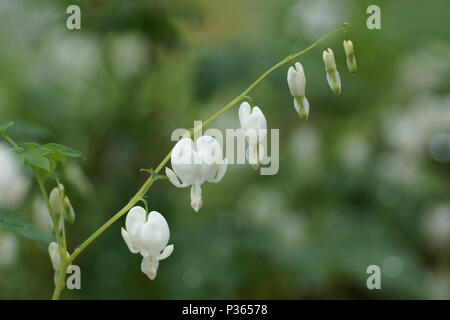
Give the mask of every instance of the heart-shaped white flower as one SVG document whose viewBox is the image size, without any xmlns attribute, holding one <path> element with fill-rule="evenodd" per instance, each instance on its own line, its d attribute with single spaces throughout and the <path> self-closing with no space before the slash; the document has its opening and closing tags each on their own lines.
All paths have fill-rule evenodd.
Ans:
<svg viewBox="0 0 450 320">
<path fill-rule="evenodd" d="M 159 265 L 159 261 L 165 259 L 170 256 L 174 249 L 174 245 L 167 245 L 170 237 L 170 231 L 166 220 L 159 212 L 151 211 L 146 218 L 146 210 L 139 206 L 135 206 L 128 212 L 126 220 L 126 229 L 122 228 L 122 235 L 129 249 L 133 253 L 140 253 L 143 258 L 141 265 L 141 270 L 152 280 L 156 277 L 156 273 Z"/>
<path fill-rule="evenodd" d="M 248 102 L 244 102 L 240 105 L 239 112 L 239 119 L 241 126 L 241 128 L 247 140 L 248 144 L 248 148 L 247 153 L 249 162 L 255 169 L 258 168 L 264 156 L 264 149 L 263 144 L 267 138 L 267 122 L 265 117 L 260 108 L 256 106 L 252 108 Z"/>
<path fill-rule="evenodd" d="M 217 140 L 210 136 L 203 136 L 198 138 L 195 145 L 191 138 L 184 138 L 178 141 L 172 151 L 171 158 L 172 169 L 166 167 L 166 173 L 171 183 L 180 188 L 191 186 L 191 206 L 196 212 L 202 207 L 201 185 L 206 182 L 218 183 L 223 177 L 227 168 L 227 161 L 223 157 L 222 149 Z"/>
</svg>

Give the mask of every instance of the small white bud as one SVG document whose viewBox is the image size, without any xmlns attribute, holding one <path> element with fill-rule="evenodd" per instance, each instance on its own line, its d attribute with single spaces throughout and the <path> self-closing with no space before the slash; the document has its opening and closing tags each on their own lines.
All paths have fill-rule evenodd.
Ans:
<svg viewBox="0 0 450 320">
<path fill-rule="evenodd" d="M 324 50 L 323 54 L 323 58 L 325 66 L 326 71 L 329 72 L 334 72 L 336 69 L 336 65 L 335 61 L 334 54 L 331 48 L 327 48 L 329 49 Z"/>
<path fill-rule="evenodd" d="M 55 242 L 51 242 L 49 245 L 48 249 L 52 264 L 53 268 L 55 272 L 60 270 L 61 265 L 61 254 L 63 251 L 63 249 L 60 250 L 60 249 L 57 243 Z M 66 257 L 69 258 L 70 256 L 68 252 L 66 251 L 65 250 Z"/>
<path fill-rule="evenodd" d="M 341 80 L 338 72 L 336 68 L 336 65 L 333 51 L 329 48 L 323 51 L 323 58 L 327 75 L 327 81 L 329 85 L 333 92 L 337 95 L 339 95 L 341 91 Z"/>
<path fill-rule="evenodd" d="M 58 187 L 54 187 L 50 193 L 49 198 L 50 205 L 54 214 L 57 216 L 63 214 L 64 209 L 64 205 L 61 192 Z"/>
<path fill-rule="evenodd" d="M 354 51 L 353 44 L 351 40 L 344 40 L 343 44 L 346 56 L 346 61 L 348 69 L 352 74 L 356 73 L 357 69 L 356 60 L 354 53 Z"/>
<path fill-rule="evenodd" d="M 303 67 L 298 61 L 295 65 L 290 67 L 288 71 L 287 80 L 290 91 L 293 97 L 301 97 L 305 95 L 305 82 L 306 84 L 305 77 Z"/>
<path fill-rule="evenodd" d="M 309 113 L 309 103 L 305 95 L 305 87 L 306 83 L 303 66 L 298 62 L 294 66 L 289 68 L 287 78 L 289 88 L 294 99 L 294 107 L 298 114 L 301 120 L 307 120 Z"/>
<path fill-rule="evenodd" d="M 75 212 L 68 197 L 66 196 L 64 199 L 64 215 L 66 220 L 69 223 L 73 224 L 75 221 Z"/>
</svg>

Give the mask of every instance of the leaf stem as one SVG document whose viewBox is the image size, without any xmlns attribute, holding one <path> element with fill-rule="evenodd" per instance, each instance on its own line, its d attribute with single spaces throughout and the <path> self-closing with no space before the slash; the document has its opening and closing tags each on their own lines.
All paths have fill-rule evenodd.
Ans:
<svg viewBox="0 0 450 320">
<path fill-rule="evenodd" d="M 0 134 L 15 148 L 19 148 L 19 146 L 6 134 Z"/>
</svg>

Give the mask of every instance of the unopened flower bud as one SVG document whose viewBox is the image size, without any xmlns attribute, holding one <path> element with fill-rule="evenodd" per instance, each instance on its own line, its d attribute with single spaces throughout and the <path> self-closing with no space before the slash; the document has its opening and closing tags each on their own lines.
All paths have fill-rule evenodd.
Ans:
<svg viewBox="0 0 450 320">
<path fill-rule="evenodd" d="M 343 43 L 346 56 L 346 61 L 348 69 L 352 74 L 356 73 L 357 71 L 356 59 L 354 53 L 353 44 L 351 40 L 345 40 Z"/>
<path fill-rule="evenodd" d="M 63 249 L 59 247 L 57 243 L 52 241 L 49 245 L 48 249 L 52 264 L 54 271 L 59 271 L 61 264 L 61 254 L 65 254 L 67 260 L 70 256 L 69 253 Z"/>
<path fill-rule="evenodd" d="M 66 196 L 64 199 L 64 215 L 67 222 L 72 224 L 75 220 L 75 213 L 70 201 L 68 197 Z"/>
<path fill-rule="evenodd" d="M 50 205 L 53 212 L 55 214 L 58 216 L 62 214 L 64 210 L 64 205 L 61 191 L 63 188 L 61 190 L 57 187 L 54 187 L 50 193 L 49 198 Z"/>
<path fill-rule="evenodd" d="M 324 50 L 323 54 L 323 58 L 325 66 L 327 76 L 327 80 L 330 87 L 335 94 L 339 95 L 341 90 L 341 80 L 338 72 L 336 68 L 336 65 L 333 51 L 329 48 L 326 50 Z"/>
<path fill-rule="evenodd" d="M 294 98 L 294 106 L 301 120 L 307 120 L 309 113 L 309 103 L 305 95 L 305 88 L 306 82 L 303 67 L 298 61 L 294 66 L 289 68 L 287 78 L 288 85 L 291 93 Z"/>
</svg>

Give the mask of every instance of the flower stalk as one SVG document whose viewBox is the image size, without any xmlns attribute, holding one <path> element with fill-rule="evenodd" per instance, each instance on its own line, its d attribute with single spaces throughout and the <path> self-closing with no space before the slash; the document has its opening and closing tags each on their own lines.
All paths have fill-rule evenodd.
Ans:
<svg viewBox="0 0 450 320">
<path fill-rule="evenodd" d="M 143 200 L 145 195 L 156 180 L 152 174 L 144 183 L 134 196 L 130 199 L 128 203 L 116 213 L 85 240 L 69 255 L 60 254 L 60 264 L 56 283 L 52 298 L 54 300 L 58 300 L 65 283 L 67 269 L 80 253 L 113 224 L 124 215 L 139 202 Z M 200 130 L 237 104 L 248 97 L 248 95 L 254 88 L 274 71 L 287 63 L 308 52 L 333 35 L 341 31 L 346 31 L 347 23 L 344 24 L 317 39 L 317 40 L 306 48 L 296 53 L 289 55 L 274 65 L 266 71 L 252 83 L 249 87 L 205 121 L 185 134 L 185 137 L 189 137 Z M 64 215 L 62 218 L 62 236 L 59 230 L 59 222 L 58 218 L 53 211 L 46 191 L 42 181 L 36 171 L 34 172 L 51 217 L 53 220 L 53 226 L 59 251 L 66 250 L 65 240 Z M 171 158 L 172 151 L 170 151 L 160 163 L 154 171 L 156 174 L 161 171 Z M 19 146 L 6 135 L 2 134 L 16 149 Z M 303 117 L 307 117 L 306 113 Z"/>
</svg>

